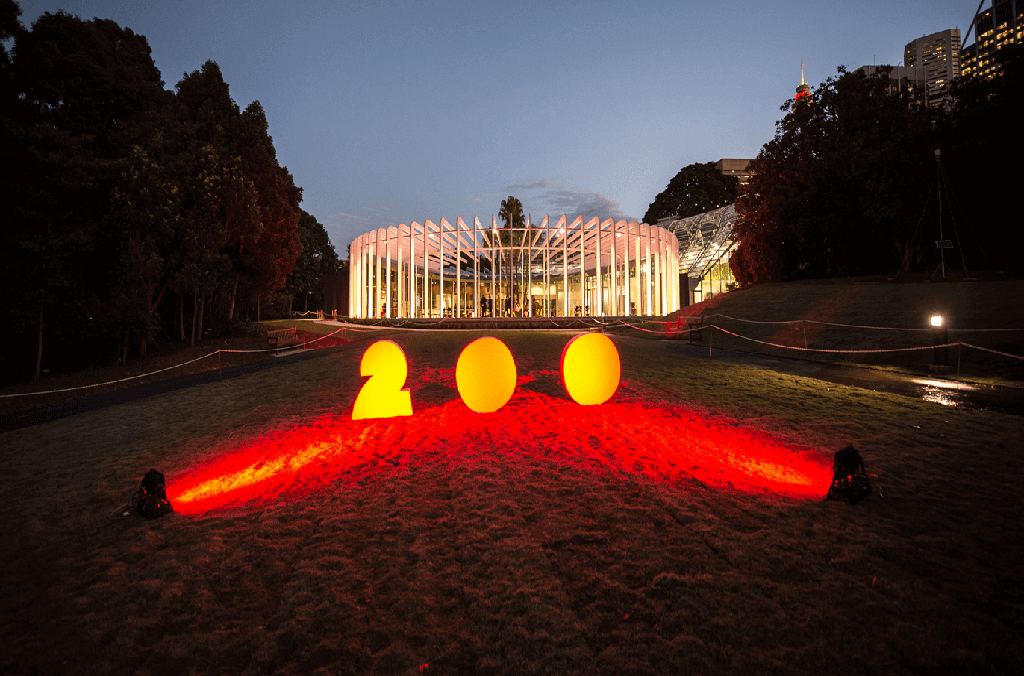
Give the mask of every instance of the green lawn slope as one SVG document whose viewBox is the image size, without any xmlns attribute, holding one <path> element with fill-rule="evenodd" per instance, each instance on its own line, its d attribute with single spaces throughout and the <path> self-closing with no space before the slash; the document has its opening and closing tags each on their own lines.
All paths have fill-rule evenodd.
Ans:
<svg viewBox="0 0 1024 676">
<path fill-rule="evenodd" d="M 717 348 L 831 362 L 850 363 L 924 373 L 932 362 L 932 350 L 867 353 L 871 350 L 898 350 L 933 345 L 928 318 L 936 313 L 946 316 L 950 342 L 958 342 L 1024 357 L 1024 281 L 881 280 L 877 278 L 851 279 L 772 284 L 729 292 L 681 310 L 670 317 L 703 315 L 707 323 L 753 340 L 787 346 L 783 349 L 729 335 L 722 331 L 704 332 L 702 344 Z M 949 348 L 953 377 L 958 371 L 963 378 L 1018 385 L 1024 378 L 1024 361 L 964 346 Z"/>
</svg>

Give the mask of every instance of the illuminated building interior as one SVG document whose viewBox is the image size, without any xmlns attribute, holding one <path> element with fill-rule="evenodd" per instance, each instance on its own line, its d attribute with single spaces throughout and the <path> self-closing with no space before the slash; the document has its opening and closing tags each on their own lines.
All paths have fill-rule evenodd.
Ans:
<svg viewBox="0 0 1024 676">
<path fill-rule="evenodd" d="M 532 224 L 528 217 L 524 228 L 507 229 L 498 225 L 494 218 L 488 227 L 475 217 L 470 225 L 462 220 L 403 224 L 357 236 L 351 246 L 352 271 L 350 277 L 351 316 L 364 318 L 477 317 L 663 316 L 679 308 L 678 241 L 665 229 L 636 222 L 577 218 L 570 223 L 564 215 L 553 224 L 546 215 L 540 224 Z"/>
<path fill-rule="evenodd" d="M 1024 43 L 1024 0 L 993 0 L 991 7 L 977 13 L 972 24 L 976 41 L 960 50 L 963 77 L 979 77 L 990 78 L 998 72 L 997 52 L 1006 45 Z M 970 36 L 970 28 L 966 35 Z"/>
<path fill-rule="evenodd" d="M 679 266 L 680 279 L 688 280 L 689 304 L 697 303 L 734 288 L 736 283 L 729 264 L 729 259 L 738 241 L 733 236 L 733 229 L 738 217 L 733 204 L 685 219 L 664 219 L 657 224 L 675 234 L 680 243 Z"/>
</svg>

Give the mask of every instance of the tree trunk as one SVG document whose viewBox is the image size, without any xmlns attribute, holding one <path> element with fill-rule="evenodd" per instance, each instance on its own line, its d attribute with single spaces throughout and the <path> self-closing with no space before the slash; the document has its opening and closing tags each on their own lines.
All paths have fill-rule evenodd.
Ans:
<svg viewBox="0 0 1024 676">
<path fill-rule="evenodd" d="M 127 365 L 127 351 L 128 347 L 129 335 L 127 331 L 126 333 L 123 346 L 122 360 L 122 365 Z"/>
<path fill-rule="evenodd" d="M 198 335 L 198 339 L 201 343 L 203 336 L 203 322 L 205 302 L 205 293 L 200 296 L 199 305 L 199 310 L 198 327 L 197 331 Z"/>
<path fill-rule="evenodd" d="M 183 343 L 186 338 L 184 326 L 184 295 L 179 293 L 179 317 L 180 339 Z"/>
<path fill-rule="evenodd" d="M 229 310 L 228 320 L 231 321 L 233 319 L 233 315 L 237 290 L 238 279 L 238 275 L 236 273 L 236 278 L 234 282 L 230 305 Z"/>
<path fill-rule="evenodd" d="M 258 294 L 257 296 L 257 323 L 261 322 L 260 321 L 260 298 Z"/>
<path fill-rule="evenodd" d="M 44 304 L 40 303 L 39 323 L 38 342 L 37 359 L 34 380 L 37 381 L 40 379 L 41 369 L 41 362 L 43 351 Z"/>
<path fill-rule="evenodd" d="M 198 294 L 194 293 L 193 296 L 193 313 L 191 327 L 191 346 L 194 347 L 196 338 L 196 328 L 198 313 Z"/>
<path fill-rule="evenodd" d="M 147 340 L 146 336 L 142 336 L 140 343 L 140 358 L 144 358 L 146 356 L 147 344 Z"/>
</svg>

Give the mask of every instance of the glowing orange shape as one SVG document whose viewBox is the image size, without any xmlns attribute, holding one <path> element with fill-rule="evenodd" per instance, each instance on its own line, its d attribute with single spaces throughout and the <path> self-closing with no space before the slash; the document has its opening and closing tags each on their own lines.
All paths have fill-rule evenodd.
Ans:
<svg viewBox="0 0 1024 676">
<path fill-rule="evenodd" d="M 561 371 L 564 387 L 572 399 L 582 405 L 598 405 L 607 401 L 616 391 L 620 381 L 620 359 L 614 344 L 607 336 L 599 333 L 591 333 L 577 336 L 570 341 L 563 350 L 561 361 Z"/>
<path fill-rule="evenodd" d="M 516 365 L 509 349 L 502 341 L 492 337 L 483 337 L 472 342 L 460 353 L 456 369 L 456 380 L 458 389 L 463 402 L 472 410 L 479 413 L 487 413 L 497 411 L 510 399 L 515 388 L 517 376 Z"/>
<path fill-rule="evenodd" d="M 413 415 L 409 390 L 403 389 L 408 373 L 407 360 L 401 348 L 394 342 L 385 340 L 376 342 L 367 349 L 361 361 L 361 376 L 371 376 L 360 390 L 353 408 L 352 419 L 381 418 Z"/>
</svg>

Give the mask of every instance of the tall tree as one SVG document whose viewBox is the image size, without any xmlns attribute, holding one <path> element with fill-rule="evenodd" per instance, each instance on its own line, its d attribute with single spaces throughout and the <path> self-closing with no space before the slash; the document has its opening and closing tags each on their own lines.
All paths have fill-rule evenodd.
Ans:
<svg viewBox="0 0 1024 676">
<path fill-rule="evenodd" d="M 111 291 L 110 271 L 118 265 L 121 233 L 108 219 L 112 188 L 118 177 L 118 159 L 147 131 L 143 119 L 167 100 L 145 38 L 106 20 L 87 21 L 62 13 L 41 15 L 30 30 L 17 33 L 7 81 L 18 101 L 10 118 L 5 114 L 10 156 L 20 171 L 11 175 L 5 187 L 5 216 L 13 226 L 6 229 L 4 273 L 14 290 L 6 300 L 12 324 L 24 330 L 34 322 L 37 335 L 36 375 L 40 372 L 45 335 L 71 342 L 81 342 L 89 316 L 102 311 Z"/>
<path fill-rule="evenodd" d="M 294 297 L 302 297 L 303 312 L 310 310 L 309 304 L 311 300 L 315 309 L 322 306 L 322 288 L 321 283 L 325 275 L 337 273 L 339 266 L 339 260 L 325 227 L 313 216 L 301 210 L 297 229 L 301 242 L 302 250 L 288 278 L 286 289 Z"/>
<path fill-rule="evenodd" d="M 724 176 L 717 170 L 713 162 L 695 163 L 684 167 L 672 178 L 664 191 L 658 194 L 649 207 L 643 219 L 645 223 L 653 224 L 664 218 L 683 218 L 704 213 L 735 202 L 738 192 L 738 179 L 734 176 Z"/>
<path fill-rule="evenodd" d="M 248 150 L 242 138 L 244 130 L 240 110 L 232 98 L 219 66 L 214 61 L 206 61 L 201 68 L 185 75 L 176 86 L 176 101 L 187 125 L 193 135 L 192 151 L 202 164 L 202 180 L 193 182 L 193 203 L 196 235 L 192 242 L 194 259 L 207 261 L 203 266 L 188 266 L 192 274 L 180 278 L 194 296 L 196 311 L 203 313 L 206 297 L 221 281 L 203 281 L 213 272 L 199 273 L 219 256 L 227 256 L 231 262 L 229 319 L 233 316 L 239 280 L 244 275 L 251 275 L 255 265 L 248 251 L 263 233 L 259 212 L 257 188 L 243 166 L 242 153 Z"/>
<path fill-rule="evenodd" d="M 957 79 L 952 88 L 953 110 L 942 147 L 941 162 L 950 183 L 943 189 L 950 198 L 950 204 L 944 204 L 947 237 L 955 237 L 954 245 L 962 247 L 972 266 L 983 266 L 1005 271 L 1024 272 L 1024 261 L 1020 254 L 1024 244 L 1024 229 L 1019 227 L 1018 215 L 1007 217 L 1007 209 L 1019 185 L 1019 159 L 1024 151 L 1024 50 L 1024 44 L 1006 45 L 997 52 L 999 68 L 991 78 Z"/>
<path fill-rule="evenodd" d="M 932 121 L 942 112 L 915 104 L 902 94 L 891 94 L 885 68 L 872 76 L 840 69 L 838 77 L 826 80 L 809 98 L 787 102 L 774 139 L 768 142 L 751 165 L 752 176 L 736 207 L 742 217 L 734 230 L 740 242 L 730 264 L 737 278 L 743 285 L 789 279 L 875 273 L 909 266 L 924 244 L 919 218 L 934 171 L 933 147 L 936 141 Z"/>
<path fill-rule="evenodd" d="M 511 315 L 515 310 L 516 301 L 520 299 L 519 289 L 515 283 L 513 274 L 515 257 L 514 252 L 516 247 L 520 247 L 524 241 L 525 215 L 521 201 L 513 196 L 509 196 L 506 200 L 502 200 L 498 216 L 504 223 L 503 230 L 497 234 L 502 247 L 506 247 L 506 255 L 508 275 L 508 294 L 505 302 L 507 312 Z"/>
<path fill-rule="evenodd" d="M 287 278 L 302 250 L 302 246 L 298 231 L 302 190 L 295 183 L 287 168 L 279 166 L 263 107 L 255 100 L 241 115 L 240 146 L 243 171 L 255 187 L 257 197 L 258 237 L 238 238 L 238 254 L 244 254 L 246 245 L 256 266 L 249 279 L 250 295 L 269 300 L 273 293 L 285 287 Z"/>
</svg>

